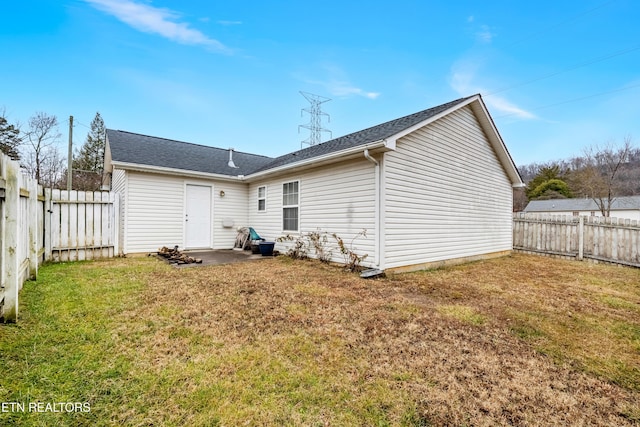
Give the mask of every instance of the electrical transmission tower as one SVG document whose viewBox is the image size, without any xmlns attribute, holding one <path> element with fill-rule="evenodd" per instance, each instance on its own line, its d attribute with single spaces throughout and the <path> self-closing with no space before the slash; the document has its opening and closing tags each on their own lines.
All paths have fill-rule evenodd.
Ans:
<svg viewBox="0 0 640 427">
<path fill-rule="evenodd" d="M 305 144 L 312 146 L 322 142 L 322 133 L 327 132 L 331 135 L 331 131 L 322 127 L 322 116 L 327 116 L 327 120 L 329 121 L 329 115 L 321 111 L 321 104 L 329 101 L 332 99 L 301 91 L 300 94 L 304 96 L 310 103 L 310 107 L 302 109 L 301 114 L 305 112 L 310 114 L 310 119 L 308 123 L 303 125 L 299 125 L 298 130 L 299 132 L 301 127 L 310 130 L 310 137 L 302 141 L 301 142 L 301 148 L 303 148 Z"/>
</svg>

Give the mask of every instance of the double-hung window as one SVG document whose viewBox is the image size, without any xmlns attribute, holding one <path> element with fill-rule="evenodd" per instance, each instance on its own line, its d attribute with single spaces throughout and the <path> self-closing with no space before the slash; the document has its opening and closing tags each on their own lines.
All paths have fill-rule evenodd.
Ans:
<svg viewBox="0 0 640 427">
<path fill-rule="evenodd" d="M 258 187 L 258 198 L 257 196 L 258 204 L 258 211 L 262 212 L 267 210 L 266 209 L 266 186 L 262 186 Z"/>
<path fill-rule="evenodd" d="M 294 181 L 283 184 L 283 231 L 299 231 L 299 181 Z"/>
</svg>

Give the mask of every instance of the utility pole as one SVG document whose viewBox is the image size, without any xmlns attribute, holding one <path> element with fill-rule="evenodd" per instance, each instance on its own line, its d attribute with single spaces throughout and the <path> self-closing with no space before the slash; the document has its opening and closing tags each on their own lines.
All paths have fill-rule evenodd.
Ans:
<svg viewBox="0 0 640 427">
<path fill-rule="evenodd" d="M 69 121 L 69 131 L 68 154 L 68 159 L 67 182 L 67 191 L 71 191 L 72 187 L 72 144 L 73 122 L 73 116 L 70 116 Z"/>
</svg>

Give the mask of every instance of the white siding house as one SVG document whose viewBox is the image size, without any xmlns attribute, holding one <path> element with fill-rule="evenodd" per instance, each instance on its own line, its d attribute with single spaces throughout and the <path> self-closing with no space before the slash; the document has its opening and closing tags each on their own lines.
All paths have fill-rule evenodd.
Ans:
<svg viewBox="0 0 640 427">
<path fill-rule="evenodd" d="M 502 167 L 499 159 L 470 107 L 464 107 L 403 137 L 397 142 L 397 150 L 384 154 L 385 188 L 385 268 L 396 268 L 448 260 L 463 259 L 475 256 L 510 251 L 512 243 L 511 212 L 504 207 L 512 207 L 512 184 Z"/>
<path fill-rule="evenodd" d="M 364 265 L 381 269 L 401 271 L 422 268 L 445 262 L 457 262 L 506 254 L 511 250 L 512 188 L 524 185 L 480 95 L 454 101 L 276 158 L 271 158 L 124 132 L 109 130 L 105 170 L 111 174 L 112 188 L 122 194 L 123 224 L 122 253 L 150 252 L 160 246 L 176 244 L 186 248 L 232 248 L 237 226 L 252 226 L 263 237 L 271 241 L 288 234 L 295 236 L 315 231 L 335 233 L 348 243 L 361 255 L 367 255 Z M 340 254 L 334 249 L 334 260 L 340 260 Z M 359 236 L 366 229 L 366 236 Z"/>
</svg>

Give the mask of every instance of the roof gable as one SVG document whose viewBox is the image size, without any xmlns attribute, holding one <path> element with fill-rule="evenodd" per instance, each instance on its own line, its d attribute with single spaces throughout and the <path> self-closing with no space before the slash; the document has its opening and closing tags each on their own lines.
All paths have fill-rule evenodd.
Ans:
<svg viewBox="0 0 640 427">
<path fill-rule="evenodd" d="M 302 149 L 276 158 L 272 161 L 253 172 L 259 172 L 280 167 L 305 160 L 314 158 L 383 140 L 398 134 L 405 130 L 410 128 L 444 112 L 472 97 L 463 98 L 390 121 L 319 144 Z"/>
</svg>

